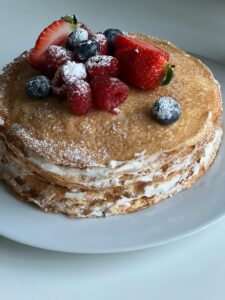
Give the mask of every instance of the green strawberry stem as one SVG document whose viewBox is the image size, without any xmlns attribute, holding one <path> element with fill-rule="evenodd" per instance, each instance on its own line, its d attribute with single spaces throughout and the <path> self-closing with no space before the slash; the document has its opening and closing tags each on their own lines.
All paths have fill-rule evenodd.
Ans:
<svg viewBox="0 0 225 300">
<path fill-rule="evenodd" d="M 165 67 L 164 68 L 163 77 L 161 79 L 161 85 L 166 85 L 170 83 L 170 82 L 174 76 L 174 70 L 173 70 L 175 66 L 176 65 L 172 65 L 167 63 Z"/>
<path fill-rule="evenodd" d="M 78 23 L 76 16 L 75 15 L 71 16 L 69 15 L 65 15 L 60 18 L 72 24 L 73 25 L 77 25 L 77 21 Z"/>
</svg>

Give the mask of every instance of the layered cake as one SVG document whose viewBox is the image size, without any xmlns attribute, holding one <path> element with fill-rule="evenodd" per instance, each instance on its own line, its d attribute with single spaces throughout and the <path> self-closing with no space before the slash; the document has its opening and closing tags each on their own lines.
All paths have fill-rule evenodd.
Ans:
<svg viewBox="0 0 225 300">
<path fill-rule="evenodd" d="M 0 76 L 0 176 L 7 184 L 18 199 L 35 204 L 46 212 L 63 213 L 73 217 L 98 217 L 131 213 L 150 206 L 189 187 L 201 176 L 205 173 L 215 158 L 222 138 L 221 120 L 222 106 L 220 87 L 210 70 L 199 60 L 187 54 L 170 43 L 153 37 L 130 33 L 125 33 L 117 29 L 109 29 L 101 33 L 95 33 L 83 23 L 77 22 L 75 17 L 65 17 L 50 24 L 38 37 L 35 47 L 30 51 L 24 53 L 5 68 Z"/>
</svg>

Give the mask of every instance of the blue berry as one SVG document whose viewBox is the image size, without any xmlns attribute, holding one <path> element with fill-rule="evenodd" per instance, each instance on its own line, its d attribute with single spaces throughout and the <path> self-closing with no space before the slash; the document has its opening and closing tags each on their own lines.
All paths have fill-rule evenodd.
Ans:
<svg viewBox="0 0 225 300">
<path fill-rule="evenodd" d="M 165 125 L 170 125 L 174 123 L 179 119 L 181 112 L 180 106 L 178 102 L 174 99 L 170 97 L 161 97 L 154 103 L 152 109 L 152 113 L 154 117 L 160 124 Z"/>
<path fill-rule="evenodd" d="M 71 51 L 73 51 L 74 47 L 80 43 L 81 42 L 88 40 L 88 33 L 85 29 L 81 28 L 78 27 L 75 31 L 70 34 L 67 40 L 66 44 L 66 48 Z"/>
<path fill-rule="evenodd" d="M 45 98 L 49 96 L 51 92 L 51 84 L 50 80 L 46 77 L 42 75 L 34 77 L 33 78 L 29 80 L 26 84 L 26 91 L 28 95 L 32 98 Z"/>
<path fill-rule="evenodd" d="M 113 53 L 115 48 L 114 46 L 115 44 L 116 36 L 119 35 L 123 35 L 123 32 L 121 30 L 117 29 L 108 29 L 103 32 L 103 33 L 106 37 L 108 42 L 109 48 L 110 53 Z"/>
<path fill-rule="evenodd" d="M 96 55 L 99 54 L 100 50 L 100 45 L 96 40 L 92 39 L 89 40 L 80 42 L 78 45 L 74 46 L 73 51 L 73 52 L 77 58 L 81 61 L 86 61 L 88 58 Z"/>
</svg>

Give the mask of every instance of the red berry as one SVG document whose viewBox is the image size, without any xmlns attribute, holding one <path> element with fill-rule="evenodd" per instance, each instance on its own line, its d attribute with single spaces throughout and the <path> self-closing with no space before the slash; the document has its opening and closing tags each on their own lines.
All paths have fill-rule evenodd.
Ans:
<svg viewBox="0 0 225 300">
<path fill-rule="evenodd" d="M 81 63 L 77 63 L 69 61 L 64 64 L 64 65 L 60 66 L 55 74 L 55 75 L 52 82 L 52 89 L 54 94 L 60 98 L 65 99 L 67 95 L 67 91 L 69 86 L 71 85 L 79 79 L 86 79 L 87 73 L 86 75 L 86 70 L 85 65 Z"/>
<path fill-rule="evenodd" d="M 83 80 L 77 80 L 76 82 L 69 87 L 67 97 L 67 102 L 69 109 L 72 114 L 79 115 L 84 115 L 86 114 L 92 109 L 93 105 L 92 96 L 90 86 L 88 83 Z"/>
<path fill-rule="evenodd" d="M 172 66 L 168 64 L 166 59 L 164 55 L 157 49 L 143 48 L 138 48 L 134 49 L 118 49 L 115 55 L 119 61 L 119 72 L 120 78 L 129 84 L 135 87 L 143 89 L 154 89 L 160 85 L 169 83 L 173 76 Z"/>
<path fill-rule="evenodd" d="M 29 58 L 30 65 L 35 68 L 40 70 L 44 69 L 45 65 L 46 56 L 46 52 L 49 46 L 54 45 L 63 46 L 65 43 L 67 39 L 69 34 L 75 30 L 76 26 L 76 19 L 73 17 L 66 16 L 61 19 L 54 22 L 44 29 L 39 36 L 34 47 L 31 52 Z"/>
<path fill-rule="evenodd" d="M 122 35 L 117 35 L 116 38 L 115 44 L 115 48 L 116 50 L 123 49 L 140 49 L 152 51 L 157 51 L 161 53 L 161 54 L 165 59 L 167 62 L 169 59 L 169 54 L 165 51 L 163 49 L 159 48 L 149 41 L 144 40 L 136 38 L 132 38 Z"/>
<path fill-rule="evenodd" d="M 86 63 L 86 68 L 89 76 L 92 78 L 99 75 L 107 75 L 113 77 L 117 77 L 118 73 L 119 65 L 117 58 L 111 56 L 103 55 L 97 55 L 88 59 L 88 60 Z"/>
<path fill-rule="evenodd" d="M 46 69 L 47 73 L 51 76 L 53 76 L 59 67 L 64 64 L 68 61 L 71 61 L 73 57 L 73 55 L 71 52 L 64 48 L 60 46 L 51 45 L 47 50 L 46 57 Z"/>
<path fill-rule="evenodd" d="M 93 37 L 99 44 L 100 46 L 100 54 L 103 55 L 107 55 L 108 53 L 108 43 L 107 39 L 104 34 L 100 33 L 95 33 Z"/>
<path fill-rule="evenodd" d="M 93 99 L 97 107 L 98 107 L 103 110 L 105 110 L 109 112 L 115 113 L 115 108 L 117 108 L 120 104 L 124 102 L 128 95 L 129 90 L 127 85 L 118 79 L 113 77 L 97 76 L 91 82 L 91 87 Z"/>
</svg>

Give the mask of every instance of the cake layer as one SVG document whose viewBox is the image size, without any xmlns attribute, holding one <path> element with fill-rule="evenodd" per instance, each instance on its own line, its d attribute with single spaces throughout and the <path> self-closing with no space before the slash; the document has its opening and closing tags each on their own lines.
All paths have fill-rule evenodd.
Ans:
<svg viewBox="0 0 225 300">
<path fill-rule="evenodd" d="M 33 76 L 38 73 L 29 66 L 26 54 L 17 59 L 14 63 L 8 66 L 0 77 L 0 115 L 6 135 L 18 149 L 27 154 L 31 152 L 40 156 L 49 162 L 58 165 L 63 165 L 78 168 L 108 166 L 109 161 L 128 161 L 133 159 L 135 154 L 145 152 L 146 156 L 152 155 L 161 149 L 162 153 L 175 150 L 180 147 L 196 144 L 205 138 L 205 133 L 203 129 L 208 119 L 208 114 L 211 110 L 214 126 L 218 127 L 221 120 L 221 97 L 219 87 L 208 68 L 198 60 L 186 54 L 171 44 L 154 38 L 131 34 L 131 36 L 145 39 L 166 50 L 170 55 L 170 63 L 175 65 L 175 77 L 169 85 L 160 87 L 154 90 L 143 91 L 138 89 L 131 88 L 127 100 L 120 107 L 120 113 L 116 115 L 101 111 L 95 110 L 86 116 L 76 117 L 70 114 L 64 101 L 59 102 L 54 96 L 43 101 L 30 99 L 25 92 L 25 83 Z M 161 126 L 150 117 L 150 109 L 153 102 L 161 96 L 169 96 L 176 99 L 180 104 L 183 116 L 172 126 Z"/>
<path fill-rule="evenodd" d="M 147 207 L 192 185 L 195 180 L 205 172 L 214 159 L 220 144 L 222 135 L 221 123 L 222 107 L 220 88 L 209 69 L 198 60 L 188 55 L 171 44 L 151 37 L 129 34 L 135 38 L 140 38 L 151 42 L 167 51 L 170 55 L 170 63 L 175 65 L 175 77 L 169 85 L 146 91 L 131 88 L 127 99 L 120 107 L 120 113 L 116 115 L 101 111 L 95 110 L 87 115 L 79 117 L 70 114 L 64 101 L 58 101 L 54 96 L 40 100 L 29 99 L 25 91 L 25 83 L 38 72 L 30 68 L 27 58 L 28 53 L 25 53 L 7 67 L 0 77 L 0 176 L 11 188 L 17 196 L 25 201 L 34 203 L 47 212 L 63 213 L 75 217 L 104 216 L 132 212 Z M 170 126 L 162 126 L 151 117 L 150 110 L 153 103 L 161 96 L 167 96 L 176 99 L 181 107 L 181 116 L 177 122 Z"/>
<path fill-rule="evenodd" d="M 184 157 L 177 158 L 168 165 L 164 167 L 164 172 L 161 174 L 148 174 L 148 180 L 143 180 L 143 178 L 137 176 L 135 183 L 128 182 L 124 184 L 123 188 L 114 185 L 107 189 L 97 190 L 71 189 L 61 186 L 54 185 L 33 174 L 30 169 L 23 168 L 23 172 L 21 172 L 21 163 L 16 160 L 9 152 L 3 144 L 0 144 L 2 150 L 0 168 L 4 179 L 18 195 L 27 201 L 35 203 L 46 211 L 61 213 L 65 213 L 71 216 L 81 217 L 100 216 L 123 213 L 127 213 L 151 205 L 188 187 L 201 174 L 205 172 L 213 160 L 220 145 L 222 134 L 222 129 L 217 129 L 214 136 L 205 144 L 197 145 L 190 154 Z M 98 184 L 98 179 L 95 183 Z"/>
</svg>

